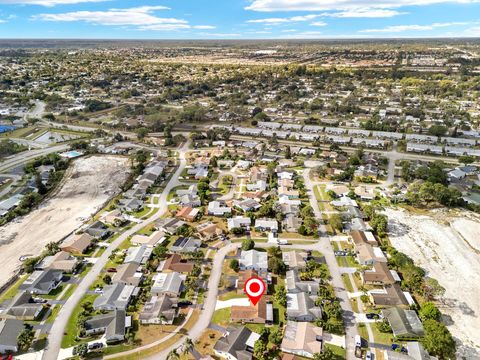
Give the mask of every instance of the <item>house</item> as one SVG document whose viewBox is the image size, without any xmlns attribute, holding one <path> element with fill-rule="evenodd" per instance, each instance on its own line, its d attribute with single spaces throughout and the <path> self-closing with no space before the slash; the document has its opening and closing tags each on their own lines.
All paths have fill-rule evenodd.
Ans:
<svg viewBox="0 0 480 360">
<path fill-rule="evenodd" d="M 121 284 L 134 286 L 136 287 L 140 285 L 143 279 L 143 273 L 139 269 L 139 265 L 134 262 L 129 263 L 120 264 L 117 268 L 117 272 L 113 275 L 112 279 L 112 283 L 121 283 Z"/>
<path fill-rule="evenodd" d="M 367 186 L 357 186 L 354 190 L 355 194 L 362 200 L 366 201 L 370 201 L 374 199 L 376 195 L 374 189 L 370 188 L 365 187 Z"/>
<path fill-rule="evenodd" d="M 322 309 L 315 305 L 315 297 L 312 297 L 302 291 L 297 293 L 287 293 L 287 305 L 286 316 L 288 320 L 297 321 L 305 321 L 312 322 L 322 317 Z"/>
<path fill-rule="evenodd" d="M 143 207 L 144 206 L 144 202 L 140 199 L 134 198 L 130 199 L 126 199 L 122 202 L 120 204 L 121 209 L 128 212 L 136 212 L 140 211 Z"/>
<path fill-rule="evenodd" d="M 258 272 L 252 269 L 247 269 L 249 270 L 243 270 L 239 271 L 238 278 L 236 282 L 237 293 L 240 294 L 244 294 L 244 286 L 246 281 L 253 277 L 258 277 L 263 278 Z M 267 282 L 264 278 L 264 282 L 267 283 Z"/>
<path fill-rule="evenodd" d="M 207 222 L 199 225 L 195 228 L 200 238 L 204 241 L 209 241 L 215 239 L 222 234 L 223 234 L 223 231 L 219 228 L 217 224 L 211 222 Z"/>
<path fill-rule="evenodd" d="M 32 296 L 29 292 L 25 291 L 19 291 L 15 296 L 9 303 L 7 307 L 0 313 L 0 318 L 5 319 L 15 319 L 27 321 L 32 321 L 36 320 L 42 311 L 44 307 L 43 305 L 34 302 Z"/>
<path fill-rule="evenodd" d="M 354 230 L 349 233 L 352 242 L 353 242 L 354 246 L 357 246 L 361 244 L 368 244 L 374 246 L 378 246 L 378 243 L 373 234 L 369 231 Z"/>
<path fill-rule="evenodd" d="M 40 261 L 39 263 L 35 265 L 35 270 L 45 270 L 47 269 L 60 270 L 65 273 L 73 273 L 78 266 L 80 262 L 80 260 L 69 253 L 64 251 L 60 251 L 55 254 L 51 256 L 47 256 Z"/>
<path fill-rule="evenodd" d="M 229 231 L 230 231 L 235 228 L 249 228 L 251 224 L 251 219 L 248 217 L 237 216 L 232 218 L 227 219 L 227 227 Z"/>
<path fill-rule="evenodd" d="M 410 304 L 404 292 L 400 288 L 399 284 L 393 284 L 391 285 L 387 285 L 380 289 L 376 289 L 368 291 L 368 295 L 372 304 L 373 304 L 377 307 L 395 307 L 408 308 Z"/>
<path fill-rule="evenodd" d="M 284 219 L 282 222 L 282 226 L 283 228 L 286 232 L 297 233 L 299 229 L 303 222 L 303 221 L 300 217 L 293 214 L 288 214 Z"/>
<path fill-rule="evenodd" d="M 426 351 L 421 343 L 414 341 L 409 341 L 406 345 L 407 353 L 401 353 L 391 350 L 385 350 L 384 355 L 384 360 L 438 360 L 437 357 L 430 356 L 428 352 Z"/>
<path fill-rule="evenodd" d="M 158 244 L 163 242 L 166 238 L 164 232 L 160 231 L 154 231 L 153 233 L 148 236 L 146 235 L 141 235 L 137 234 L 132 237 L 130 242 L 134 245 L 140 246 L 144 245 L 148 247 L 154 247 Z"/>
<path fill-rule="evenodd" d="M 273 308 L 269 317 L 267 314 L 267 305 L 265 297 L 262 297 L 256 305 L 242 306 L 235 305 L 231 307 L 231 313 L 230 318 L 233 322 L 246 323 L 266 324 L 268 318 L 273 321 Z"/>
<path fill-rule="evenodd" d="M 372 269 L 363 271 L 360 274 L 363 284 L 376 285 L 386 285 L 393 284 L 400 281 L 398 274 L 392 270 L 390 270 L 385 262 L 375 262 Z"/>
<path fill-rule="evenodd" d="M 462 170 L 458 168 L 455 169 L 447 173 L 448 178 L 451 182 L 458 181 L 459 181 L 466 178 L 467 174 L 467 173 Z"/>
<path fill-rule="evenodd" d="M 197 251 L 200 247 L 202 243 L 201 240 L 191 237 L 185 238 L 187 237 L 179 237 L 172 245 L 169 250 L 174 253 L 189 253 Z"/>
<path fill-rule="evenodd" d="M 414 310 L 405 310 L 397 307 L 393 307 L 388 309 L 382 310 L 382 315 L 388 322 L 392 329 L 394 337 L 397 339 L 415 339 L 424 336 L 424 329 L 422 323 Z"/>
<path fill-rule="evenodd" d="M 259 334 L 253 332 L 245 327 L 244 326 L 236 328 L 231 327 L 227 329 L 226 333 L 217 341 L 213 348 L 215 355 L 223 359 L 232 360 L 251 360 L 253 357 L 253 351 L 255 342 L 260 338 Z"/>
<path fill-rule="evenodd" d="M 239 263 L 241 270 L 247 270 L 251 269 L 256 271 L 260 273 L 268 271 L 268 261 L 266 252 L 260 252 L 254 249 L 246 251 L 242 249 L 241 253 Z"/>
<path fill-rule="evenodd" d="M 145 304 L 139 316 L 139 320 L 141 324 L 173 324 L 174 320 L 177 315 L 178 311 L 178 299 L 170 297 L 166 295 L 161 295 L 159 296 L 153 295 Z"/>
<path fill-rule="evenodd" d="M 247 184 L 247 191 L 256 191 L 256 192 L 260 191 L 264 191 L 267 189 L 267 185 L 265 180 L 261 179 L 262 180 L 258 180 L 253 183 L 251 183 Z"/>
<path fill-rule="evenodd" d="M 351 206 L 358 207 L 358 205 L 356 201 L 347 196 L 341 196 L 341 197 L 337 199 L 330 202 L 330 204 L 334 206 L 335 207 L 346 207 Z"/>
<path fill-rule="evenodd" d="M 323 329 L 307 322 L 301 322 L 287 321 L 287 322 L 281 347 L 282 352 L 296 355 L 304 357 L 313 358 L 314 354 L 323 352 Z"/>
<path fill-rule="evenodd" d="M 100 221 L 96 221 L 96 222 L 89 226 L 84 232 L 88 234 L 95 238 L 102 239 L 104 239 L 110 235 L 111 233 L 110 229 L 104 224 Z"/>
<path fill-rule="evenodd" d="M 35 271 L 20 285 L 19 290 L 24 290 L 29 292 L 33 294 L 38 294 L 47 295 L 53 290 L 57 288 L 61 283 L 63 276 L 63 272 L 59 270 L 48 269 L 43 271 Z"/>
<path fill-rule="evenodd" d="M 86 334 L 90 336 L 100 334 L 105 334 L 105 337 L 107 344 L 117 343 L 125 340 L 126 329 L 131 326 L 131 317 L 126 315 L 125 310 L 116 309 L 112 312 L 95 316 L 86 320 L 84 325 Z"/>
<path fill-rule="evenodd" d="M 168 273 L 158 273 L 154 275 L 152 279 L 153 283 L 151 290 L 151 294 L 159 296 L 162 295 L 167 295 L 171 297 L 178 297 L 183 289 L 183 282 L 186 277 L 176 272 L 172 272 Z"/>
<path fill-rule="evenodd" d="M 106 214 L 102 217 L 103 222 L 106 224 L 117 227 L 122 225 L 126 223 L 127 221 L 125 217 L 118 208 Z"/>
<path fill-rule="evenodd" d="M 255 200 L 253 199 L 247 199 L 240 201 L 236 201 L 234 202 L 234 206 L 244 212 L 255 211 L 261 208 L 261 204 Z"/>
<path fill-rule="evenodd" d="M 208 210 L 207 210 L 209 215 L 218 216 L 224 216 L 230 214 L 231 214 L 232 210 L 230 207 L 226 206 L 225 202 L 221 201 L 210 201 L 208 205 Z"/>
<path fill-rule="evenodd" d="M 316 295 L 319 289 L 319 283 L 316 281 L 306 281 L 300 280 L 297 269 L 293 269 L 286 272 L 286 285 L 287 293 L 298 293 L 302 292 L 311 295 Z"/>
<path fill-rule="evenodd" d="M 193 222 L 199 213 L 200 210 L 198 208 L 194 209 L 191 207 L 183 207 L 176 213 L 176 217 L 185 221 L 189 222 Z"/>
<path fill-rule="evenodd" d="M 264 232 L 265 231 L 278 231 L 278 223 L 276 219 L 271 219 L 263 218 L 261 219 L 257 219 L 256 218 L 254 228 L 258 231 Z"/>
<path fill-rule="evenodd" d="M 23 321 L 14 319 L 6 319 L 0 321 L 0 354 L 11 353 L 16 353 L 18 350 L 18 337 L 25 327 Z"/>
<path fill-rule="evenodd" d="M 137 246 L 128 248 L 126 254 L 125 258 L 124 263 L 132 263 L 144 265 L 149 260 L 152 253 L 153 249 L 144 245 L 140 246 Z"/>
<path fill-rule="evenodd" d="M 91 246 L 94 239 L 92 236 L 86 233 L 74 235 L 65 242 L 60 245 L 60 249 L 67 252 L 74 254 L 80 255 L 85 253 Z"/>
<path fill-rule="evenodd" d="M 168 258 L 161 262 L 156 271 L 163 272 L 171 272 L 186 273 L 190 273 L 194 267 L 194 263 L 183 260 L 182 259 L 181 255 L 177 254 L 170 254 Z"/>
<path fill-rule="evenodd" d="M 128 306 L 130 302 L 134 292 L 135 286 L 130 285 L 126 285 L 122 283 L 114 283 L 114 284 L 105 286 L 101 295 L 94 300 L 93 307 L 96 310 L 104 311 L 125 310 Z"/>
<path fill-rule="evenodd" d="M 155 226 L 157 230 L 161 231 L 170 235 L 176 233 L 177 230 L 181 227 L 186 224 L 186 223 L 178 218 L 166 218 L 164 219 L 160 219 L 155 222 Z"/>
<path fill-rule="evenodd" d="M 282 259 L 289 269 L 302 269 L 306 267 L 306 264 L 307 254 L 303 252 L 299 252 L 295 251 L 291 250 L 293 251 L 286 251 L 282 253 Z"/>
</svg>

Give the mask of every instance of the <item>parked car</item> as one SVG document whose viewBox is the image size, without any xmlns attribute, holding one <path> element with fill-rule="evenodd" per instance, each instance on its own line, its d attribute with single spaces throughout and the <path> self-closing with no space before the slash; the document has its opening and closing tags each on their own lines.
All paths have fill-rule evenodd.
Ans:
<svg viewBox="0 0 480 360">
<path fill-rule="evenodd" d="M 33 298 L 34 303 L 39 303 L 39 304 L 43 303 L 47 303 L 47 300 L 42 298 Z"/>
<path fill-rule="evenodd" d="M 367 351 L 366 355 L 365 360 L 373 360 L 373 355 L 371 351 Z"/>
<path fill-rule="evenodd" d="M 97 294 L 103 294 L 103 289 L 101 288 L 97 288 L 93 291 Z"/>
<path fill-rule="evenodd" d="M 98 343 L 93 343 L 88 345 L 88 349 L 90 350 L 94 350 L 103 348 L 104 344 L 102 343 L 96 342 Z"/>
<path fill-rule="evenodd" d="M 115 268 L 109 268 L 108 267 L 107 272 L 117 272 L 117 269 Z"/>
<path fill-rule="evenodd" d="M 371 320 L 372 319 L 378 319 L 381 317 L 378 314 L 374 313 L 367 313 L 366 316 L 366 318 Z"/>
</svg>

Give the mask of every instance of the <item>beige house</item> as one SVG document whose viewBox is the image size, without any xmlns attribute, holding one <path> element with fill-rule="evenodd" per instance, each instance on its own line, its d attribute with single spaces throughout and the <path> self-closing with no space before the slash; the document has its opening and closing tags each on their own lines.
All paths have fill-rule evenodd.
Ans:
<svg viewBox="0 0 480 360">
<path fill-rule="evenodd" d="M 321 353 L 323 349 L 323 329 L 307 322 L 300 322 L 288 321 L 285 330 L 285 334 L 281 346 L 281 350 L 284 352 L 304 357 L 313 358 L 314 353 Z"/>
</svg>

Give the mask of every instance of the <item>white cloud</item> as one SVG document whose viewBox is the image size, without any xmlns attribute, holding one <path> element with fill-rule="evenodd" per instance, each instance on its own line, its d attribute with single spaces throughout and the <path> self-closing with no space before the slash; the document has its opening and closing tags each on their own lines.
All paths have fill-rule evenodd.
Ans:
<svg viewBox="0 0 480 360">
<path fill-rule="evenodd" d="M 282 33 L 291 33 L 296 32 L 299 30 L 293 29 L 284 29 L 286 30 L 281 30 Z"/>
<path fill-rule="evenodd" d="M 111 1 L 109 0 L 0 0 L 0 4 L 16 4 L 37 5 L 49 7 L 50 7 L 58 5 L 65 5 L 83 3 L 87 3 L 100 2 Z"/>
<path fill-rule="evenodd" d="M 310 14 L 308 15 L 300 16 L 296 16 L 285 18 L 266 18 L 262 19 L 248 20 L 247 23 L 261 23 L 273 25 L 285 23 L 310 21 L 314 19 L 319 17 L 321 15 Z"/>
<path fill-rule="evenodd" d="M 319 22 L 314 22 L 309 25 L 313 26 L 322 27 L 327 25 L 328 24 L 322 21 L 317 21 Z"/>
<path fill-rule="evenodd" d="M 324 13 L 321 15 L 325 17 L 344 18 L 386 18 L 393 17 L 399 15 L 407 14 L 407 13 L 394 10 L 382 9 L 368 8 L 363 9 L 349 10 L 339 12 L 331 13 Z"/>
<path fill-rule="evenodd" d="M 478 2 L 478 0 L 382 0 L 374 2 L 363 0 L 252 0 L 250 5 L 244 9 L 263 12 L 284 11 L 320 11 L 343 10 L 366 9 L 374 8 L 377 9 L 390 9 L 404 6 L 427 5 L 442 3 L 469 3 Z"/>
<path fill-rule="evenodd" d="M 169 31 L 187 29 L 213 29 L 216 27 L 209 25 L 190 25 L 186 20 L 174 18 L 157 17 L 153 12 L 159 10 L 167 10 L 170 8 L 163 6 L 142 6 L 133 8 L 119 9 L 113 8 L 106 11 L 80 11 L 52 14 L 41 14 L 31 17 L 35 20 L 58 22 L 85 22 L 93 24 L 111 26 L 136 26 L 140 30 Z"/>
<path fill-rule="evenodd" d="M 448 23 L 435 23 L 427 25 L 415 25 L 417 24 L 409 25 L 398 25 L 388 26 L 384 28 L 380 29 L 370 29 L 360 30 L 360 32 L 365 33 L 397 33 L 411 31 L 427 31 L 446 27 L 467 25 L 469 23 L 463 22 L 450 22 Z"/>
</svg>

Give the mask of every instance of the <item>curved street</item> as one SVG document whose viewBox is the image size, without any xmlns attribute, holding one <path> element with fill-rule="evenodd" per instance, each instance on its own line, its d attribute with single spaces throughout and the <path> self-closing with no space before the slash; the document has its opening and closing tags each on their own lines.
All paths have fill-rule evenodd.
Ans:
<svg viewBox="0 0 480 360">
<path fill-rule="evenodd" d="M 68 298 L 66 302 L 61 308 L 51 329 L 47 339 L 48 344 L 43 356 L 42 360 L 57 360 L 61 347 L 61 343 L 66 326 L 71 315 L 77 305 L 95 281 L 107 263 L 110 255 L 117 248 L 130 236 L 134 234 L 153 222 L 162 217 L 167 208 L 167 198 L 169 193 L 174 187 L 178 186 L 178 178 L 183 171 L 186 165 L 186 159 L 185 155 L 189 147 L 188 140 L 179 151 L 179 155 L 180 163 L 178 168 L 163 191 L 159 199 L 160 208 L 164 211 L 160 211 L 151 217 L 139 223 L 132 228 L 121 234 L 118 238 L 113 241 L 78 285 L 76 291 Z"/>
</svg>

